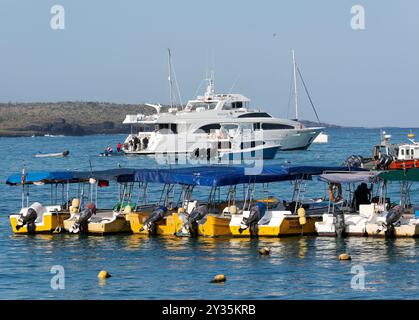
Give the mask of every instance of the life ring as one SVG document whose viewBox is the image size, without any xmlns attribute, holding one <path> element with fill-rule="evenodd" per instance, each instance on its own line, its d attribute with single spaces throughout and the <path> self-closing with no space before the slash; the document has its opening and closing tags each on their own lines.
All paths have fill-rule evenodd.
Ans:
<svg viewBox="0 0 419 320">
<path fill-rule="evenodd" d="M 330 183 L 329 186 L 329 197 L 330 201 L 335 202 L 336 202 L 342 199 L 342 188 L 340 183 Z"/>
</svg>

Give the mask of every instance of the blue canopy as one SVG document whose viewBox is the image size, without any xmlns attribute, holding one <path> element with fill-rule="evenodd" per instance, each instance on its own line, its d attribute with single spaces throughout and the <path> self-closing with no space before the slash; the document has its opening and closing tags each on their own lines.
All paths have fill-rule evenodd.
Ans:
<svg viewBox="0 0 419 320">
<path fill-rule="evenodd" d="M 133 177 L 134 181 L 153 183 L 181 184 L 190 185 L 197 185 L 213 187 L 231 185 L 250 183 L 263 183 L 274 182 L 298 179 L 311 179 L 311 175 L 319 175 L 326 171 L 348 171 L 348 167 L 334 167 L 310 166 L 286 167 L 277 165 L 263 166 L 260 172 L 256 171 L 252 175 L 252 170 L 246 171 L 246 167 L 230 166 L 207 166 L 169 169 L 146 169 L 136 170 Z M 130 177 L 125 177 L 127 182 Z"/>
<path fill-rule="evenodd" d="M 30 172 L 25 174 L 24 180 L 25 184 L 30 184 L 38 182 L 45 183 L 53 183 L 69 181 L 75 179 L 73 172 L 65 171 L 53 171 L 51 172 Z M 6 184 L 13 185 L 17 185 L 22 183 L 22 173 L 18 174 L 14 174 L 7 179 Z"/>
<path fill-rule="evenodd" d="M 44 183 L 44 184 L 61 183 L 74 183 L 86 181 L 90 178 L 93 178 L 97 180 L 118 180 L 119 177 L 125 175 L 133 175 L 135 170 L 133 169 L 119 168 L 117 169 L 112 169 L 97 171 L 61 171 L 29 172 L 25 174 L 25 178 L 24 180 L 25 184 Z M 6 184 L 13 185 L 18 185 L 22 183 L 22 173 L 12 175 L 7 179 Z"/>
</svg>

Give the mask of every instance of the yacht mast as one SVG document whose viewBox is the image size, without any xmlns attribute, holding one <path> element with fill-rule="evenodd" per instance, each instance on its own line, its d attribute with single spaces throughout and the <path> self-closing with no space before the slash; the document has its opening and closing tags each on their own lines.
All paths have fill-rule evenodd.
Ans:
<svg viewBox="0 0 419 320">
<path fill-rule="evenodd" d="M 170 103 L 170 107 L 173 108 L 173 99 L 172 86 L 173 88 L 172 79 L 171 77 L 172 75 L 171 55 L 171 52 L 169 47 L 168 49 L 168 75 L 169 87 Z"/>
<path fill-rule="evenodd" d="M 294 91 L 295 107 L 295 120 L 298 120 L 298 100 L 297 85 L 296 68 L 295 51 L 293 50 L 292 49 L 293 67 L 294 87 Z"/>
</svg>

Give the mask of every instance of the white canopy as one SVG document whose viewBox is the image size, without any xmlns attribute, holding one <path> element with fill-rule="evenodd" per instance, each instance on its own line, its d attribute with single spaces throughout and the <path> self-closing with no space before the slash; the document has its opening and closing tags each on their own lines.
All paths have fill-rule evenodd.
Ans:
<svg viewBox="0 0 419 320">
<path fill-rule="evenodd" d="M 319 180 L 324 181 L 330 183 L 360 183 L 364 182 L 367 183 L 374 183 L 378 181 L 378 176 L 379 172 L 350 172 L 346 173 L 328 173 L 322 174 L 319 176 Z"/>
</svg>

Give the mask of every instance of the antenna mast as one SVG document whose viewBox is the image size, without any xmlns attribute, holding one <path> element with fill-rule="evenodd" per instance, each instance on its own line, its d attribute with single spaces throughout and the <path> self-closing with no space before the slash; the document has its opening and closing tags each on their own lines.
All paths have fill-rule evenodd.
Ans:
<svg viewBox="0 0 419 320">
<path fill-rule="evenodd" d="M 297 85 L 296 68 L 295 51 L 293 50 L 292 49 L 293 67 L 294 87 L 294 91 L 295 107 L 295 119 L 298 120 L 298 100 Z"/>
<path fill-rule="evenodd" d="M 168 49 L 168 70 L 169 76 L 168 74 L 169 87 L 170 103 L 170 107 L 173 108 L 173 99 L 172 86 L 173 88 L 172 80 L 171 75 L 172 77 L 172 73 L 171 56 L 171 52 L 169 47 Z"/>
</svg>

